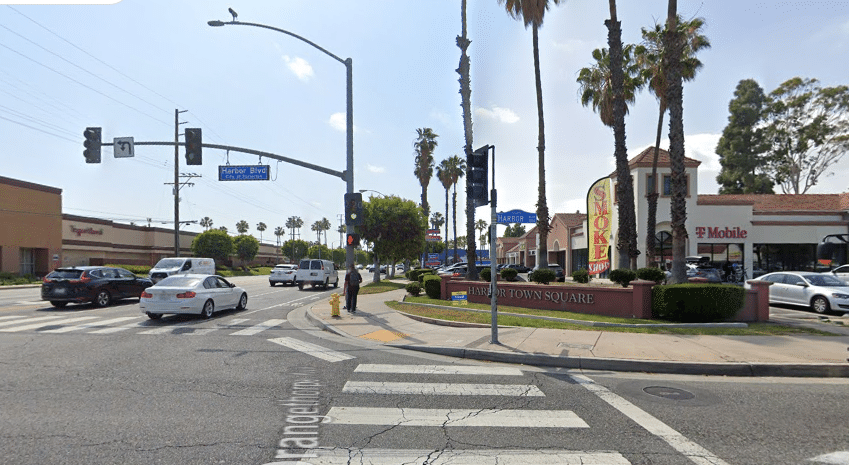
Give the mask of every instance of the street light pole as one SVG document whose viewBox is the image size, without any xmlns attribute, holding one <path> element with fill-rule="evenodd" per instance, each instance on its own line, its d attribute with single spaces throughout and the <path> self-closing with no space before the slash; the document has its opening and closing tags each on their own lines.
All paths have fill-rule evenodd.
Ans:
<svg viewBox="0 0 849 465">
<path fill-rule="evenodd" d="M 346 183 L 346 193 L 351 194 L 354 192 L 353 147 L 353 121 L 352 62 L 352 58 L 342 59 L 311 41 L 301 36 L 279 28 L 257 23 L 235 21 L 236 14 L 231 11 L 234 16 L 234 21 L 225 22 L 217 20 L 208 21 L 208 26 L 218 27 L 229 25 L 237 25 L 250 26 L 273 30 L 296 38 L 306 43 L 323 52 L 334 59 L 345 65 L 347 86 L 346 95 L 346 103 L 347 149 L 345 177 Z M 346 245 L 346 268 L 354 263 L 354 247 L 351 245 Z M 348 224 L 346 219 L 346 229 L 350 231 L 353 228 Z"/>
</svg>

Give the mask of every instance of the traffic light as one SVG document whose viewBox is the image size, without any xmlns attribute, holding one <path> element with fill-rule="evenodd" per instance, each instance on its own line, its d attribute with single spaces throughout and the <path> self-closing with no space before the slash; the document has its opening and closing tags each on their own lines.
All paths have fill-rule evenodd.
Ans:
<svg viewBox="0 0 849 465">
<path fill-rule="evenodd" d="M 346 236 L 346 242 L 347 246 L 357 247 L 360 243 L 360 238 L 359 234 L 349 233 Z"/>
<path fill-rule="evenodd" d="M 200 128 L 186 128 L 185 133 L 186 159 L 187 165 L 202 165 L 202 133 Z"/>
<path fill-rule="evenodd" d="M 363 224 L 363 216 L 362 193 L 348 193 L 344 195 L 345 209 L 345 224 L 354 226 Z"/>
<path fill-rule="evenodd" d="M 467 195 L 473 200 L 475 208 L 489 203 L 488 194 L 488 154 L 490 146 L 486 145 L 469 154 L 467 162 L 468 187 L 468 191 Z"/>
<path fill-rule="evenodd" d="M 85 138 L 84 145 L 85 149 L 84 154 L 87 163 L 101 163 L 101 127 L 87 127 L 83 133 Z"/>
</svg>

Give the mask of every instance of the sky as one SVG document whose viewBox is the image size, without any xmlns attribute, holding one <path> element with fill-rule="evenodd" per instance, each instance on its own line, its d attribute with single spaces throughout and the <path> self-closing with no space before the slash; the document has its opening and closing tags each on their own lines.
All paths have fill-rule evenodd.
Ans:
<svg viewBox="0 0 849 465">
<path fill-rule="evenodd" d="M 136 146 L 134 158 L 114 158 L 111 147 L 103 147 L 101 164 L 84 163 L 83 129 L 102 126 L 104 143 L 121 136 L 149 142 L 174 140 L 175 110 L 179 110 L 180 128 L 202 128 L 204 143 L 260 150 L 343 172 L 346 164 L 346 66 L 299 39 L 268 29 L 245 26 L 209 27 L 208 20 L 231 21 L 230 7 L 238 13 L 238 21 L 264 24 L 296 34 L 353 63 L 354 189 L 369 195 L 395 195 L 420 203 L 422 187 L 414 174 L 416 128 L 431 128 L 438 136 L 434 163 L 463 152 L 464 141 L 457 69 L 461 52 L 454 42 L 460 31 L 460 0 L 381 0 L 368 4 L 347 0 L 123 0 L 116 2 L 0 1 L 0 176 L 63 189 L 63 213 L 168 228 L 174 227 L 174 146 Z M 714 148 L 728 120 L 728 104 L 740 79 L 755 79 L 767 93 L 794 76 L 817 78 L 823 86 L 849 85 L 849 1 L 702 1 L 678 0 L 678 12 L 685 18 L 702 17 L 712 47 L 698 54 L 705 67 L 684 88 L 685 156 L 699 160 L 698 193 L 717 194 L 720 164 Z M 508 15 L 498 0 L 468 0 L 474 147 L 494 144 L 498 211 L 536 211 L 538 127 L 531 30 Z M 590 108 L 581 106 L 576 79 L 580 68 L 592 66 L 592 50 L 607 46 L 608 1 L 570 0 L 551 7 L 538 34 L 545 117 L 547 202 L 552 213 L 586 212 L 585 196 L 591 182 L 615 171 L 613 133 Z M 328 245 L 338 246 L 346 185 L 340 178 L 268 158 L 204 148 L 203 166 L 186 166 L 181 147 L 178 172 L 201 175 L 180 190 L 180 221 L 209 218 L 235 235 L 238 220 L 248 221 L 253 235 L 273 244 L 274 230 L 292 216 L 303 218 L 302 239 L 315 240 L 308 226 L 325 217 L 332 222 Z M 626 125 L 629 158 L 654 144 L 658 112 L 655 96 L 643 90 L 629 108 Z M 618 1 L 624 43 L 639 43 L 642 30 L 666 18 L 666 0 Z M 218 165 L 251 165 L 270 164 L 270 181 L 218 181 Z M 808 193 L 846 192 L 849 159 L 844 159 Z M 426 192 L 432 210 L 445 214 L 445 190 L 434 175 Z M 465 235 L 465 183 L 458 184 L 458 230 Z M 490 218 L 488 206 L 476 209 L 476 218 Z M 181 228 L 199 233 L 204 228 L 192 223 Z M 661 148 L 669 148 L 666 123 Z M 255 229 L 260 221 L 268 226 L 263 234 Z"/>
</svg>

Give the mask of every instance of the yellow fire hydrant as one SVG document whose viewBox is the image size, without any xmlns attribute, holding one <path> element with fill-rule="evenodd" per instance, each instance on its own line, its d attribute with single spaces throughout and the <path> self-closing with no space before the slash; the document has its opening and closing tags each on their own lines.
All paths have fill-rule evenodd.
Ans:
<svg viewBox="0 0 849 465">
<path fill-rule="evenodd" d="M 330 296 L 331 316 L 336 318 L 340 317 L 340 308 L 339 310 L 340 302 L 340 294 L 335 293 Z"/>
</svg>

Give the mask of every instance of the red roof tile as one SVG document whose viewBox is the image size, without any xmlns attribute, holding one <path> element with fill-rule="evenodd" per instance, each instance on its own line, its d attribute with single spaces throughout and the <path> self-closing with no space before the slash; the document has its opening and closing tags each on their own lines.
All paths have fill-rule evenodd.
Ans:
<svg viewBox="0 0 849 465">
<path fill-rule="evenodd" d="M 846 212 L 849 208 L 849 192 L 840 194 L 746 194 L 712 195 L 699 194 L 697 204 L 702 205 L 753 205 L 753 212 Z"/>
</svg>

